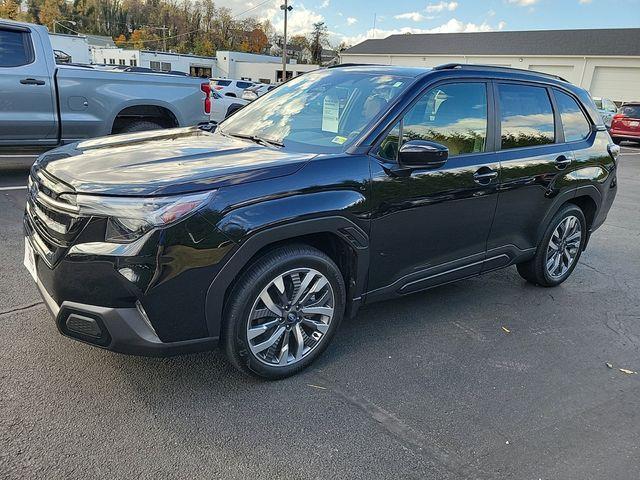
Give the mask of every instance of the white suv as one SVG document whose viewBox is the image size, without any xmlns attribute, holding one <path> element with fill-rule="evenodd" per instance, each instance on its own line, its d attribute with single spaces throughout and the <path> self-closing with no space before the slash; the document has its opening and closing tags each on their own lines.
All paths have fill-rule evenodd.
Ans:
<svg viewBox="0 0 640 480">
<path fill-rule="evenodd" d="M 222 95 L 226 96 L 237 97 L 241 97 L 244 90 L 254 85 L 254 82 L 242 80 L 227 79 L 221 78 L 214 78 L 210 81 L 212 90 L 216 91 Z"/>
</svg>

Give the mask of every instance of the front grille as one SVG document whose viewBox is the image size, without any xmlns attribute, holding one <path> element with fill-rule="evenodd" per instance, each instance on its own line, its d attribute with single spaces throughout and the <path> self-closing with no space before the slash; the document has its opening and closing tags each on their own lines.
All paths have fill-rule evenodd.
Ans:
<svg viewBox="0 0 640 480">
<path fill-rule="evenodd" d="M 54 265 L 64 253 L 68 249 L 84 227 L 86 220 L 78 215 L 78 208 L 75 202 L 75 192 L 73 188 L 61 182 L 42 170 L 31 172 L 28 183 L 28 195 L 26 207 L 27 226 L 28 234 L 32 238 L 34 246 L 49 266 Z"/>
</svg>

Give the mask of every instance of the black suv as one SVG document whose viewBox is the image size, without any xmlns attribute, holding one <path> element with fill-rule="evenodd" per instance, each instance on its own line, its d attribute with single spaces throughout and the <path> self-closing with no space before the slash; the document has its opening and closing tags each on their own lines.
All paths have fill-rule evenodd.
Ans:
<svg viewBox="0 0 640 480">
<path fill-rule="evenodd" d="M 284 377 L 302 369 L 320 355 L 335 334 L 343 317 L 356 314 L 359 305 L 408 294 L 515 264 L 525 280 L 550 288 L 568 279 L 591 235 L 604 221 L 616 194 L 616 157 L 618 153 L 588 93 L 559 78 L 530 71 L 469 65 L 446 65 L 432 69 L 352 65 L 309 72 L 269 92 L 221 123 L 215 132 L 191 128 L 129 134 L 70 144 L 42 155 L 32 168 L 24 225 L 26 233 L 25 261 L 63 335 L 119 352 L 147 355 L 166 355 L 223 346 L 232 363 L 241 370 L 268 378 Z"/>
</svg>

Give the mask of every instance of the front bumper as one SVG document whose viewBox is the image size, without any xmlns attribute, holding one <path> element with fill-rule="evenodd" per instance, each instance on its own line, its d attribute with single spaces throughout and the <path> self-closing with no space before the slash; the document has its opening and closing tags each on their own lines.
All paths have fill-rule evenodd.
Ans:
<svg viewBox="0 0 640 480">
<path fill-rule="evenodd" d="M 47 308 L 55 320 L 56 326 L 62 335 L 99 347 L 121 353 L 134 355 L 163 357 L 200 351 L 210 350 L 216 347 L 218 339 L 210 337 L 171 342 L 165 342 L 161 341 L 141 308 L 118 308 L 97 306 L 68 301 L 58 305 L 40 281 L 38 280 L 37 285 Z"/>
</svg>

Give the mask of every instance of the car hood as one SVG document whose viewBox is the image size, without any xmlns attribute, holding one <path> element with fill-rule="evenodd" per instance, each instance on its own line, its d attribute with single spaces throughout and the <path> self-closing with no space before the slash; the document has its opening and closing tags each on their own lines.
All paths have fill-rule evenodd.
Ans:
<svg viewBox="0 0 640 480">
<path fill-rule="evenodd" d="M 251 142 L 201 130 L 196 127 L 144 132 L 100 138 L 67 145 L 43 154 L 34 166 L 34 170 L 43 169 L 54 177 L 70 186 L 78 193 L 127 196 L 159 196 L 207 190 L 229 185 L 267 179 L 292 174 L 300 168 L 315 155 L 287 151 L 283 148 L 271 148 Z"/>
</svg>

